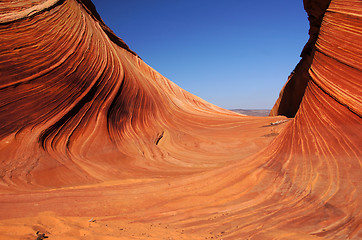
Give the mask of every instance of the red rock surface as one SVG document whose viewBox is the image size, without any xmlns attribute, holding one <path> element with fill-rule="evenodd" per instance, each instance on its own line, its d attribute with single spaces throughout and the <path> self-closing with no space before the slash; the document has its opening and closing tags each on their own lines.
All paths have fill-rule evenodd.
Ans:
<svg viewBox="0 0 362 240">
<path fill-rule="evenodd" d="M 279 97 L 270 113 L 271 116 L 283 115 L 289 117 L 295 117 L 300 105 L 310 78 L 308 71 L 311 66 L 316 49 L 316 43 L 319 34 L 322 21 L 325 13 L 331 1 L 332 0 L 303 0 L 304 8 L 307 11 L 310 28 L 309 29 L 309 40 L 305 45 L 300 55 L 302 58 L 288 78 L 288 80 L 281 91 Z"/>
<path fill-rule="evenodd" d="M 323 18 L 310 67 L 302 71 L 308 70 L 308 81 L 293 119 L 282 117 L 246 117 L 217 107 L 181 89 L 147 65 L 104 25 L 91 2 L 70 0 L 58 1 L 4 1 L 0 3 L 0 178 L 0 239 L 35 239 L 37 231 L 45 233 L 53 239 L 310 239 L 358 239 L 362 237 L 361 224 L 361 145 L 362 140 L 361 117 L 361 81 L 362 73 L 361 31 L 362 3 L 358 0 L 332 0 Z M 284 88 L 284 94 L 294 95 L 291 91 Z"/>
</svg>

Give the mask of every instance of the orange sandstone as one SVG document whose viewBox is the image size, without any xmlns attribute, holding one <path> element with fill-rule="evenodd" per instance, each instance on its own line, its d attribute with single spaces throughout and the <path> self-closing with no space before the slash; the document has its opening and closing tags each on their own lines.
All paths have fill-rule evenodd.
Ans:
<svg viewBox="0 0 362 240">
<path fill-rule="evenodd" d="M 144 63 L 134 52 L 104 24 L 91 2 L 84 0 L 39 0 L 35 1 L 3 1 L 0 5 L 0 93 L 0 239 L 35 239 L 37 230 L 53 239 L 320 239 L 358 239 L 362 237 L 361 224 L 361 148 L 362 136 L 361 103 L 362 75 L 361 28 L 362 6 L 360 0 L 332 0 L 324 14 L 313 6 L 319 1 L 305 1 L 306 9 L 310 15 L 316 12 L 323 15 L 317 39 L 311 46 L 313 53 L 299 73 L 306 82 L 299 100 L 284 109 L 296 115 L 291 120 L 282 116 L 266 117 L 248 117 L 219 108 L 183 90 Z M 293 96 L 295 90 L 285 87 L 281 96 Z M 283 100 L 279 100 L 272 113 L 282 114 L 275 109 L 282 109 Z"/>
</svg>

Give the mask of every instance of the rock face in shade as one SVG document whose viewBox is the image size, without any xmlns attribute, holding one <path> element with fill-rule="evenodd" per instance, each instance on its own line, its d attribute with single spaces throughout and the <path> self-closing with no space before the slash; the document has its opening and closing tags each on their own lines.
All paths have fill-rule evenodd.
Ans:
<svg viewBox="0 0 362 240">
<path fill-rule="evenodd" d="M 325 12 L 316 42 L 305 47 L 302 54 L 309 64 L 301 63 L 284 88 L 279 106 L 272 111 L 278 114 L 284 103 L 283 96 L 303 95 L 301 102 L 282 109 L 290 113 L 295 112 L 295 118 L 243 116 L 215 106 L 183 90 L 148 66 L 119 38 L 104 24 L 89 0 L 40 1 L 4 1 L 0 3 L 0 206 L 0 238 L 31 239 L 38 230 L 54 239 L 163 239 L 167 238 L 182 239 L 361 239 L 361 181 L 362 103 L 361 99 L 362 59 L 362 3 L 358 0 L 334 0 L 322 6 L 329 8 Z M 315 5 L 316 1 L 304 2 L 310 17 L 322 13 Z M 295 78 L 307 78 L 304 89 L 287 86 Z M 311 36 L 315 33 L 311 24 Z"/>
<path fill-rule="evenodd" d="M 332 0 L 303 0 L 304 6 L 307 13 L 310 26 L 309 33 L 309 38 L 300 55 L 302 58 L 288 78 L 287 82 L 281 91 L 279 97 L 271 111 L 269 116 L 283 115 L 289 117 L 295 117 L 303 97 L 310 78 L 308 71 L 311 66 L 316 49 L 316 43 L 320 30 L 323 17 L 331 1 Z"/>
</svg>

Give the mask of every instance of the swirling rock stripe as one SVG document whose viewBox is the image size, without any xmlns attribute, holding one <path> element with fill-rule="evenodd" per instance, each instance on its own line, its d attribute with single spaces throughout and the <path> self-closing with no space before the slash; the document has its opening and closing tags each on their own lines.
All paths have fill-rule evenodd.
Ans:
<svg viewBox="0 0 362 240">
<path fill-rule="evenodd" d="M 0 219 L 34 216 L 40 212 L 51 211 L 60 216 L 95 216 L 112 221 L 132 221 L 143 226 L 156 223 L 168 226 L 167 234 L 171 235 L 181 229 L 193 239 L 217 238 L 228 239 L 358 239 L 362 237 L 361 224 L 361 139 L 361 59 L 360 48 L 362 6 L 359 0 L 332 0 L 324 16 L 308 76 L 307 86 L 295 118 L 281 124 L 270 124 L 286 119 L 282 117 L 257 118 L 236 115 L 216 107 L 184 91 L 149 67 L 136 55 L 112 40 L 98 21 L 78 2 L 68 1 L 32 17 L 2 25 L 0 32 L 7 44 L 1 44 L 2 79 L 0 120 L 6 124 L 0 131 L 2 139 L 0 149 L 2 175 Z M 165 237 L 150 229 L 149 233 L 159 239 Z M 110 237 L 101 232 L 94 232 L 95 237 Z M 23 46 L 21 54 L 16 54 L 16 46 Z M 69 18 L 64 25 L 58 15 Z M 34 36 L 40 40 L 32 42 Z M 43 27 L 39 34 L 33 34 Z"/>
<path fill-rule="evenodd" d="M 326 11 L 330 4 L 331 0 L 303 0 L 304 8 L 307 11 L 310 28 L 309 29 L 309 38 L 300 55 L 302 58 L 290 75 L 286 83 L 283 87 L 276 102 L 273 107 L 270 113 L 270 116 L 283 115 L 289 117 L 295 117 L 302 100 L 309 81 L 309 77 L 308 70 L 311 66 L 316 49 L 316 42 L 319 35 L 322 22 Z"/>
<path fill-rule="evenodd" d="M 155 140 L 164 134 L 170 138 L 179 134 L 190 136 L 194 130 L 189 125 L 201 125 L 197 122 L 204 118 L 205 123 L 212 115 L 216 123 L 223 116 L 230 117 L 229 121 L 241 121 L 235 114 L 212 105 L 184 91 L 148 66 L 135 54 L 113 37 L 102 21 L 80 2 L 72 1 L 59 1 L 43 10 L 38 6 L 22 6 L 39 9 L 39 13 L 5 22 L 1 25 L 1 82 L 0 135 L 4 140 L 2 168 L 2 177 L 7 184 L 22 182 L 35 185 L 55 186 L 76 185 L 118 178 L 137 166 L 144 168 L 150 158 L 165 158 L 165 152 L 160 151 Z M 146 168 L 145 172 L 154 171 L 161 172 L 158 165 L 163 164 L 162 169 L 171 170 L 167 159 Z M 185 161 L 183 154 L 170 158 L 171 161 Z M 184 134 L 188 127 L 190 134 Z M 17 8 L 12 10 L 17 16 Z"/>
</svg>

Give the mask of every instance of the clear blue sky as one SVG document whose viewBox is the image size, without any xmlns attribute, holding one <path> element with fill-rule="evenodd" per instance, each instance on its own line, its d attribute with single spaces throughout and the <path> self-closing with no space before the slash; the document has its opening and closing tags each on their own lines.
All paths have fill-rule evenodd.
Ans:
<svg viewBox="0 0 362 240">
<path fill-rule="evenodd" d="M 262 0 L 258 1 L 230 0 L 125 0 L 93 0 L 97 10 L 106 24 L 120 37 L 149 65 L 166 77 L 184 89 L 218 106 L 229 109 L 235 108 L 254 109 L 270 109 L 276 100 L 280 91 L 288 76 L 300 59 L 299 55 L 308 38 L 308 31 L 309 27 L 302 0 Z"/>
</svg>

